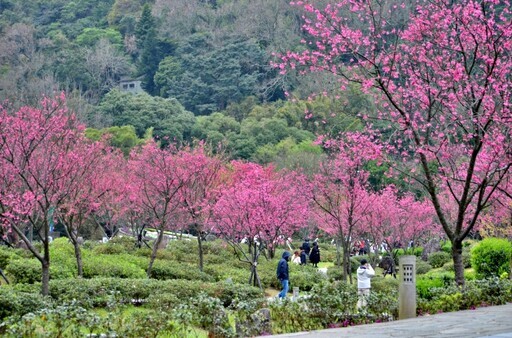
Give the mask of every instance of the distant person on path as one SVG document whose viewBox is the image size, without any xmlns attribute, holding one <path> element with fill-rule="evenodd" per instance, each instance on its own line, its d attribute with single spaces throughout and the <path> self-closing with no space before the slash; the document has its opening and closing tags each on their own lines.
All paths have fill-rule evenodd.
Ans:
<svg viewBox="0 0 512 338">
<path fill-rule="evenodd" d="M 307 263 L 307 256 L 305 250 L 301 247 L 300 259 L 301 265 L 306 265 Z"/>
<path fill-rule="evenodd" d="M 317 265 L 320 261 L 320 251 L 317 242 L 313 242 L 313 247 L 310 254 L 310 261 L 314 267 L 318 267 Z"/>
<path fill-rule="evenodd" d="M 305 240 L 302 245 L 302 247 L 304 250 L 307 256 L 308 257 L 309 257 L 311 248 L 310 245 L 309 239 L 305 239 Z"/>
<path fill-rule="evenodd" d="M 278 296 L 280 298 L 286 298 L 287 293 L 289 288 L 289 271 L 288 262 L 290 259 L 291 254 L 287 251 L 283 252 L 282 257 L 279 262 L 277 268 L 277 277 L 280 281 L 282 286 L 282 289 Z"/>
<path fill-rule="evenodd" d="M 361 266 L 357 269 L 358 291 L 358 297 L 357 308 L 358 310 L 367 305 L 367 299 L 370 295 L 371 283 L 371 278 L 375 275 L 375 271 L 367 261 L 366 259 L 361 259 Z"/>
<path fill-rule="evenodd" d="M 299 265 L 301 264 L 301 256 L 299 252 L 300 251 L 295 251 L 292 257 L 291 261 L 296 264 Z"/>
</svg>

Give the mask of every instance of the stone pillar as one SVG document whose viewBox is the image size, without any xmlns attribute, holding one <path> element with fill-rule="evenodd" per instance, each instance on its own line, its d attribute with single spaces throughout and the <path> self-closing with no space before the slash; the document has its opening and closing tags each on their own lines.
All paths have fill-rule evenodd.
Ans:
<svg viewBox="0 0 512 338">
<path fill-rule="evenodd" d="M 297 300 L 299 296 L 299 287 L 293 287 L 293 295 L 292 299 L 295 300 Z"/>
<path fill-rule="evenodd" d="M 408 255 L 400 257 L 399 264 L 400 277 L 399 296 L 399 319 L 416 318 L 416 256 L 412 255 Z"/>
</svg>

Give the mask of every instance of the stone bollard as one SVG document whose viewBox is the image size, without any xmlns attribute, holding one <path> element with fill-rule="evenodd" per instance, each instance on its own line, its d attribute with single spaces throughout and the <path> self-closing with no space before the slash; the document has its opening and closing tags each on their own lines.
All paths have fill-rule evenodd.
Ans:
<svg viewBox="0 0 512 338">
<path fill-rule="evenodd" d="M 292 299 L 295 300 L 297 300 L 299 296 L 299 287 L 293 287 L 293 295 Z"/>
<path fill-rule="evenodd" d="M 410 255 L 400 257 L 399 265 L 399 269 L 401 277 L 399 288 L 399 319 L 416 318 L 416 256 Z"/>
</svg>

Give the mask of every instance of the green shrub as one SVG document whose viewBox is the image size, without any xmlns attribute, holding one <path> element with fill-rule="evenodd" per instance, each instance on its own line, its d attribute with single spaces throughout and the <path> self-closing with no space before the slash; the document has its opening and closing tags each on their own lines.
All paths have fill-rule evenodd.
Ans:
<svg viewBox="0 0 512 338">
<path fill-rule="evenodd" d="M 477 275 L 474 269 L 465 269 L 464 273 L 465 279 L 466 281 L 471 280 L 475 280 L 477 279 Z"/>
<path fill-rule="evenodd" d="M 424 261 L 420 259 L 417 259 L 416 262 L 416 274 L 420 275 L 429 272 L 432 268 L 432 267 L 429 263 Z"/>
<path fill-rule="evenodd" d="M 474 285 L 480 290 L 481 294 L 481 303 L 485 305 L 500 305 L 505 304 L 512 301 L 512 280 L 508 279 L 500 279 L 496 277 L 483 280 L 474 280 L 467 283 L 470 285 Z"/>
<path fill-rule="evenodd" d="M 398 292 L 399 284 L 400 283 L 398 278 L 392 278 L 388 277 L 384 278 L 380 276 L 375 276 L 377 277 L 372 278 L 371 284 L 372 288 L 372 292 L 376 292 L 384 294 L 387 293 L 391 294 L 394 293 Z"/>
<path fill-rule="evenodd" d="M 338 322 L 353 311 L 357 302 L 357 292 L 355 286 L 343 282 L 333 283 L 324 282 L 314 286 L 310 293 L 310 298 L 305 301 L 311 316 L 317 316 L 324 326 L 329 324 Z"/>
<path fill-rule="evenodd" d="M 11 260 L 6 268 L 6 274 L 11 277 L 11 281 L 14 283 L 19 283 L 32 284 L 41 281 L 42 275 L 42 269 L 41 264 L 38 260 L 34 259 L 15 259 Z"/>
<path fill-rule="evenodd" d="M 321 261 L 324 262 L 331 262 L 336 263 L 336 255 L 337 255 L 336 251 L 336 247 L 327 243 L 321 243 L 320 245 L 321 257 Z"/>
<path fill-rule="evenodd" d="M 417 246 L 419 247 L 414 247 L 413 250 L 413 255 L 415 255 L 417 257 L 421 257 L 423 253 L 424 249 L 423 247 Z"/>
<path fill-rule="evenodd" d="M 463 247 L 462 255 L 462 259 L 463 263 L 465 269 L 470 268 L 471 268 L 471 248 L 473 247 L 468 246 L 464 246 L 466 247 Z"/>
<path fill-rule="evenodd" d="M 114 259 L 119 259 L 132 264 L 136 266 L 145 271 L 146 271 L 149 265 L 149 257 L 144 257 L 128 253 L 124 253 L 122 254 L 116 255 L 115 254 Z M 109 259 L 113 257 L 106 257 L 107 258 Z"/>
<path fill-rule="evenodd" d="M 182 264 L 175 262 L 171 261 L 159 260 L 155 260 L 151 272 L 151 278 L 163 280 L 168 279 L 178 279 L 193 280 L 213 282 L 215 281 L 214 277 L 204 272 L 200 271 L 198 267 L 186 263 Z"/>
<path fill-rule="evenodd" d="M 486 238 L 476 245 L 475 245 L 471 251 L 471 264 L 477 274 L 481 278 L 487 278 L 495 276 L 499 276 L 504 273 L 510 274 L 510 267 L 512 256 L 512 245 L 507 239 L 491 238 Z"/>
<path fill-rule="evenodd" d="M 450 261 L 451 257 L 450 254 L 447 253 L 443 251 L 439 251 L 441 252 L 435 252 L 429 255 L 428 258 L 428 263 L 434 268 L 439 268 L 449 261 Z"/>
<path fill-rule="evenodd" d="M 337 266 L 335 266 L 328 269 L 327 274 L 329 281 L 333 282 L 336 281 L 342 281 L 343 276 L 342 275 L 342 268 Z"/>
<path fill-rule="evenodd" d="M 296 266 L 297 270 L 296 268 L 290 269 L 290 287 L 298 287 L 302 291 L 308 291 L 312 289 L 316 285 L 323 281 L 327 280 L 327 276 L 319 271 L 316 267 L 305 265 L 307 266 Z M 281 288 L 280 284 L 276 277 L 274 280 L 274 288 Z"/>
<path fill-rule="evenodd" d="M 210 296 L 220 299 L 225 306 L 230 306 L 235 299 L 258 299 L 263 297 L 263 291 L 251 286 L 232 283 L 207 283 L 198 281 L 178 280 L 134 279 L 104 278 L 95 278 L 93 279 L 82 279 L 50 280 L 50 296 L 58 302 L 68 302 L 74 299 L 82 306 L 87 308 L 104 307 L 115 297 L 120 303 L 129 303 L 133 300 L 138 300 L 145 304 L 150 300 L 149 308 L 155 304 L 172 301 L 173 296 L 179 299 L 181 304 L 196 296 L 203 291 Z"/>
<path fill-rule="evenodd" d="M 442 251 L 447 253 L 451 255 L 452 249 L 452 243 L 448 240 L 447 240 L 440 243 L 441 245 L 441 249 Z"/>
<path fill-rule="evenodd" d="M 422 314 L 427 313 L 433 313 L 455 311 L 470 309 L 480 306 L 497 305 L 504 304 L 512 300 L 512 281 L 508 280 L 500 280 L 498 277 L 485 280 L 468 280 L 465 286 L 462 290 L 453 282 L 442 286 L 432 287 L 429 290 L 429 297 L 424 298 L 422 297 L 418 298 L 418 313 Z"/>
<path fill-rule="evenodd" d="M 7 286 L 0 287 L 0 323 L 5 318 L 11 316 L 15 316 L 19 317 L 29 312 L 33 312 L 46 306 L 49 300 L 41 296 L 39 290 L 36 292 L 23 292 L 17 291 L 12 288 Z"/>
<path fill-rule="evenodd" d="M 453 261 L 450 261 L 446 263 L 442 266 L 442 270 L 445 271 L 455 271 L 454 265 Z"/>
<path fill-rule="evenodd" d="M 0 269 L 6 269 L 7 266 L 12 259 L 20 258 L 21 257 L 17 255 L 16 250 L 4 246 L 0 246 Z"/>
<path fill-rule="evenodd" d="M 271 313 L 272 334 L 280 334 L 292 332 L 317 330 L 325 328 L 324 319 L 319 315 L 311 316 L 306 310 L 306 304 L 302 301 L 297 301 L 295 302 L 288 299 L 282 302 L 273 302 L 269 304 L 269 306 Z"/>
<path fill-rule="evenodd" d="M 418 297 L 421 298 L 430 300 L 432 297 L 431 289 L 435 288 L 439 288 L 444 286 L 444 282 L 442 279 L 436 278 L 417 278 L 416 281 L 416 289 Z"/>
<path fill-rule="evenodd" d="M 146 273 L 143 269 L 136 265 L 123 259 L 123 256 L 111 255 L 107 256 L 101 255 L 89 255 L 84 257 L 83 268 L 83 278 L 102 277 L 136 278 L 142 278 L 146 277 Z"/>
<path fill-rule="evenodd" d="M 125 246 L 121 244 L 117 244 L 113 242 L 106 242 L 108 243 L 103 243 L 94 247 L 92 250 L 93 254 L 98 255 L 111 255 L 122 254 L 128 252 L 125 247 Z"/>
</svg>

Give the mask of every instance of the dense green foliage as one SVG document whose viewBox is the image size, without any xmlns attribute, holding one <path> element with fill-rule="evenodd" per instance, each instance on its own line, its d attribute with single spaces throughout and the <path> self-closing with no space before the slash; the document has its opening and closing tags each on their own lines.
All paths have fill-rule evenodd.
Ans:
<svg viewBox="0 0 512 338">
<path fill-rule="evenodd" d="M 471 251 L 471 264 L 475 271 L 476 271 L 480 278 L 497 277 L 507 277 L 510 275 L 512 258 L 512 244 L 507 239 L 493 238 L 486 238 L 476 245 L 475 245 Z"/>
<path fill-rule="evenodd" d="M 55 90 L 65 90 L 71 107 L 89 128 L 88 135 L 95 140 L 106 133 L 111 135 L 111 145 L 121 148 L 125 154 L 147 136 L 146 132 L 151 128 L 153 137 L 164 146 L 170 142 L 191 142 L 195 139 L 202 139 L 215 145 L 221 143 L 229 156 L 264 163 L 275 162 L 280 167 L 303 167 L 312 172 L 322 150 L 310 144 L 317 134 L 336 134 L 341 131 L 361 129 L 359 116 L 374 111 L 374 105 L 355 85 L 340 94 L 333 79 L 324 75 L 300 77 L 290 74 L 284 80 L 270 65 L 272 53 L 294 48 L 302 38 L 300 28 L 301 19 L 294 8 L 285 3 L 266 0 L 257 2 L 237 1 L 216 1 L 214 5 L 207 1 L 195 0 L 174 2 L 129 0 L 45 1 L 35 0 L 25 6 L 16 1 L 8 0 L 0 4 L 0 47 L 2 63 L 0 70 L 0 99 L 11 99 L 14 105 L 35 104 L 43 94 L 53 95 Z M 131 95 L 118 89 L 121 78 L 140 80 L 146 93 Z M 326 87 L 333 91 L 332 96 L 310 97 L 311 93 L 322 92 Z M 378 185 L 384 177 L 383 172 L 372 178 L 372 184 Z M 284 87 L 291 91 L 293 101 L 285 101 Z M 133 126 L 136 135 L 130 133 Z"/>
<path fill-rule="evenodd" d="M 12 284 L 0 286 L 0 316 L 7 326 L 0 327 L 0 333 L 14 337 L 36 330 L 55 336 L 61 329 L 63 337 L 72 337 L 77 331 L 94 333 L 110 331 L 132 338 L 150 322 L 155 333 L 175 337 L 182 336 L 195 328 L 230 336 L 244 332 L 250 334 L 281 333 L 361 324 L 386 320 L 397 315 L 399 279 L 388 276 L 383 279 L 380 268 L 372 282 L 372 293 L 364 312 L 355 311 L 357 299 L 356 285 L 339 282 L 340 268 L 333 265 L 336 255 L 334 246 L 321 243 L 322 255 L 329 267 L 327 277 L 311 266 L 290 265 L 291 287 L 299 287 L 301 297 L 293 301 L 276 302 L 264 295 L 263 290 L 248 286 L 249 273 L 248 264 L 238 260 L 231 248 L 221 241 L 204 242 L 205 268 L 201 273 L 197 267 L 197 243 L 193 241 L 172 241 L 167 249 L 158 251 L 151 279 L 146 278 L 145 273 L 149 259 L 150 248 L 137 248 L 130 237 L 117 237 L 107 243 L 88 241 L 83 244 L 84 278 L 77 279 L 73 248 L 66 238 L 58 238 L 51 243 L 52 265 L 49 298 L 39 296 L 41 266 L 36 260 L 27 257 L 24 250 L 0 247 L 0 260 Z M 509 279 L 494 278 L 483 280 L 476 279 L 477 274 L 470 270 L 466 271 L 467 284 L 463 290 L 455 286 L 454 273 L 447 264 L 441 265 L 447 252 L 431 253 L 431 261 L 438 262 L 439 268 L 433 269 L 431 265 L 418 259 L 417 264 L 418 314 L 463 310 L 484 305 L 497 305 L 512 300 L 512 284 Z M 275 272 L 276 259 L 260 261 L 258 271 L 266 291 L 280 288 Z M 270 309 L 271 327 L 260 326 L 254 316 L 263 308 Z M 354 272 L 362 258 L 367 256 L 355 256 L 351 258 Z M 495 241 L 485 240 L 494 247 Z M 105 309 L 110 314 L 101 314 Z"/>
<path fill-rule="evenodd" d="M 451 258 L 449 254 L 443 251 L 439 252 L 433 253 L 429 256 L 428 260 L 429 264 L 434 268 L 437 268 L 442 267 L 445 263 L 449 262 Z"/>
</svg>

